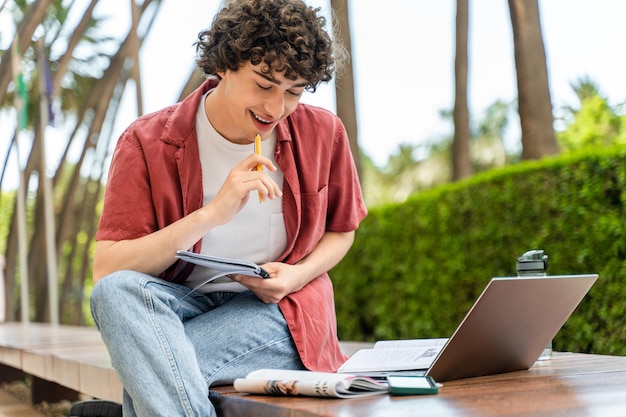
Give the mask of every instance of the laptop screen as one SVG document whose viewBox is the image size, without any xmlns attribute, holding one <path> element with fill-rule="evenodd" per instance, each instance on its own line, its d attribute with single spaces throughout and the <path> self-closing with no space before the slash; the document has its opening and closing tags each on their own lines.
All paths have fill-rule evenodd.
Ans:
<svg viewBox="0 0 626 417">
<path fill-rule="evenodd" d="M 549 341 L 554 337 L 597 279 L 598 274 L 536 277 L 506 277 L 492 278 L 463 320 L 426 373 L 431 376 L 438 382 L 529 369 L 534 363 Z"/>
</svg>

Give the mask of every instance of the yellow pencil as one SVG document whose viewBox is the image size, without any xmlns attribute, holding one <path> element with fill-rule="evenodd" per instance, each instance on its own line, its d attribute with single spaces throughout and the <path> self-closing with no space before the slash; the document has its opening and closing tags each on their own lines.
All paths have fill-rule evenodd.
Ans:
<svg viewBox="0 0 626 417">
<path fill-rule="evenodd" d="M 255 149 L 255 154 L 260 155 L 262 155 L 261 144 L 261 139 L 260 135 L 257 134 L 255 137 L 255 144 L 254 151 Z M 262 166 L 261 164 L 257 164 L 256 169 L 256 171 L 262 171 Z M 261 194 L 259 191 L 258 194 L 259 202 L 262 202 Z"/>
</svg>

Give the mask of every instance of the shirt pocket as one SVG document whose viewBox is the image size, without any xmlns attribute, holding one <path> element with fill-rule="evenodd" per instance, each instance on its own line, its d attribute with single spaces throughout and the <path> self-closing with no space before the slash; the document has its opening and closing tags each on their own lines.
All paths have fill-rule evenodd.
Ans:
<svg viewBox="0 0 626 417">
<path fill-rule="evenodd" d="M 309 253 L 317 246 L 319 241 L 326 231 L 326 221 L 328 205 L 328 186 L 324 186 L 321 190 L 316 193 L 303 193 L 301 201 L 302 203 L 302 216 L 300 232 L 295 246 L 293 251 L 305 255 Z"/>
</svg>

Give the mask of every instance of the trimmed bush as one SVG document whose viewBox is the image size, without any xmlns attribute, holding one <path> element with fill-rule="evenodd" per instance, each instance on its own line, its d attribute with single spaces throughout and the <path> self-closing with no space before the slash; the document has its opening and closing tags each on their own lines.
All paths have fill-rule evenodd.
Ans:
<svg viewBox="0 0 626 417">
<path fill-rule="evenodd" d="M 626 187 L 626 149 L 620 148 L 591 154 L 573 155 L 522 163 L 418 194 L 402 203 L 372 209 L 358 230 L 355 243 L 346 257 L 331 273 L 335 285 L 339 335 L 342 340 L 365 340 L 446 337 L 452 333 L 491 277 L 516 275 L 516 257 L 531 249 L 543 249 L 549 257 L 549 275 L 599 273 L 599 279 L 554 340 L 554 350 L 609 354 L 626 354 L 626 324 L 624 320 L 626 261 L 625 213 Z"/>
</svg>

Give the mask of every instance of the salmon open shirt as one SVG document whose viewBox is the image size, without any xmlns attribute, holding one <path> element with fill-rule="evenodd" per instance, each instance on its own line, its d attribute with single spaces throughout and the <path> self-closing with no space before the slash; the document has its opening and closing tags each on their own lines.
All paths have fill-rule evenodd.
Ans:
<svg viewBox="0 0 626 417">
<path fill-rule="evenodd" d="M 113 156 L 96 239 L 119 241 L 139 238 L 161 229 L 200 208 L 203 203 L 202 175 L 195 125 L 196 112 L 203 95 L 219 83 L 211 78 L 182 102 L 137 119 L 120 137 Z M 292 114 L 277 125 L 276 163 L 284 174 L 283 195 L 283 209 L 287 238 L 287 248 L 277 261 L 294 264 L 312 251 L 326 231 L 347 232 L 355 230 L 367 213 L 345 129 L 338 117 L 323 109 L 300 103 Z M 310 370 L 334 372 L 346 359 L 339 349 L 333 289 L 329 276 L 325 273 L 308 284 L 301 290 L 285 297 L 279 304 L 304 365 Z M 194 265 L 178 261 L 159 275 L 170 282 L 184 282 Z M 192 250 L 199 252 L 201 244 L 200 240 Z"/>
</svg>

